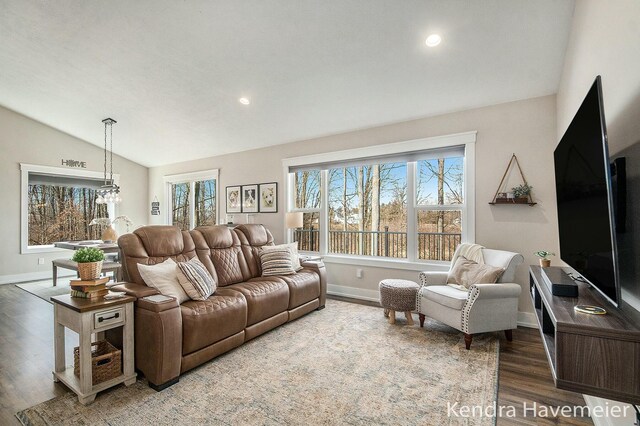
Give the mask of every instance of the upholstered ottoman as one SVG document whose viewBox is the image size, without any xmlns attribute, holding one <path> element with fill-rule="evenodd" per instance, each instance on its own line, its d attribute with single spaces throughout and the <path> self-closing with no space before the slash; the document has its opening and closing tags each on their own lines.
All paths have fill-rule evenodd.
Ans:
<svg viewBox="0 0 640 426">
<path fill-rule="evenodd" d="M 412 281 L 399 279 L 386 279 L 379 282 L 380 299 L 380 303 L 384 310 L 385 317 L 389 317 L 389 323 L 395 324 L 395 312 L 397 311 L 405 313 L 408 325 L 413 325 L 413 320 L 411 312 L 416 309 L 416 302 L 417 292 L 419 288 L 418 284 Z"/>
</svg>

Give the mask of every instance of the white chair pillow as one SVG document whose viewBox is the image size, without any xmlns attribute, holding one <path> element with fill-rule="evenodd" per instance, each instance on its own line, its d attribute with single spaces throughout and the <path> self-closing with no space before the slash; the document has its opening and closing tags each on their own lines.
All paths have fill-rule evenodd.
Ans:
<svg viewBox="0 0 640 426">
<path fill-rule="evenodd" d="M 173 259 L 169 258 L 162 263 L 154 265 L 148 265 L 138 264 L 138 269 L 141 276 L 147 285 L 156 289 L 163 295 L 176 298 L 179 304 L 189 300 L 189 297 L 180 284 L 178 280 L 176 263 Z"/>
</svg>

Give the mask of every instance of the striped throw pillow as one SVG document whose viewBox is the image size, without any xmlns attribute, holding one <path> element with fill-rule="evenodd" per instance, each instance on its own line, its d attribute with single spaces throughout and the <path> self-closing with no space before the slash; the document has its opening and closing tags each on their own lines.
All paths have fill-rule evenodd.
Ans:
<svg viewBox="0 0 640 426">
<path fill-rule="evenodd" d="M 260 255 L 262 270 L 262 276 L 288 275 L 293 274 L 296 272 L 293 267 L 291 259 L 291 253 L 286 247 L 274 250 L 261 251 Z"/>
<path fill-rule="evenodd" d="M 177 274 L 180 284 L 189 297 L 193 300 L 205 300 L 216 291 L 217 285 L 203 263 L 200 262 L 196 257 L 186 262 L 177 262 Z"/>
</svg>

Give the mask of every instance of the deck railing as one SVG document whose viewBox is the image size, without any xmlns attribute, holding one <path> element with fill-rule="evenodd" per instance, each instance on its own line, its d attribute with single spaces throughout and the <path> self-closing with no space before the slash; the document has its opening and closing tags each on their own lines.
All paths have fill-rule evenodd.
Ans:
<svg viewBox="0 0 640 426">
<path fill-rule="evenodd" d="M 392 258 L 407 258 L 407 232 L 389 231 L 386 226 L 383 231 L 352 231 L 330 230 L 328 238 L 328 253 L 387 257 Z M 451 260 L 455 249 L 461 243 L 461 233 L 428 233 L 420 232 L 418 236 L 418 258 L 422 260 Z M 294 230 L 294 240 L 299 242 L 299 250 L 308 251 L 319 251 L 319 230 L 314 228 Z"/>
</svg>

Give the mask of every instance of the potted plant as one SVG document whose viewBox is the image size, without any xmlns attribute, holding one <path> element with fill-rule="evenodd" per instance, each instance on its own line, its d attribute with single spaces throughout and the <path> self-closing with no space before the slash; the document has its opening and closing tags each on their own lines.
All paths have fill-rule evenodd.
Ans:
<svg viewBox="0 0 640 426">
<path fill-rule="evenodd" d="M 551 262 L 551 261 L 548 256 L 555 256 L 555 253 L 550 252 L 542 250 L 540 251 L 534 252 L 534 254 L 540 258 L 539 261 L 541 267 L 549 267 Z"/>
<path fill-rule="evenodd" d="M 514 196 L 516 203 L 525 203 L 529 202 L 531 191 L 533 187 L 525 183 L 512 188 L 512 192 Z"/>
<path fill-rule="evenodd" d="M 100 277 L 102 266 L 105 256 L 102 250 L 92 247 L 84 247 L 74 252 L 72 260 L 78 263 L 78 273 L 81 280 L 92 280 Z"/>
</svg>

